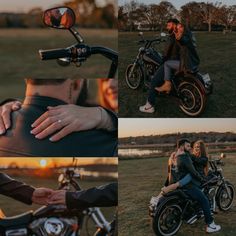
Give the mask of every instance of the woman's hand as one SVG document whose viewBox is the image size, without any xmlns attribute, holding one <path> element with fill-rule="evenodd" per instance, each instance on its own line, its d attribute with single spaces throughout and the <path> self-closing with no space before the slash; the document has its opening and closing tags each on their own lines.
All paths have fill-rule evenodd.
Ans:
<svg viewBox="0 0 236 236">
<path fill-rule="evenodd" d="M 67 105 L 62 105 L 54 107 L 48 107 L 48 111 L 41 115 L 32 125 L 33 129 L 32 128 L 31 133 L 38 139 L 42 139 L 48 136 L 54 134 L 52 137 L 50 137 L 50 141 L 54 142 L 59 140 L 69 134 L 73 132 L 93 129 L 99 126 L 102 120 L 101 113 L 102 108 L 98 107 L 82 107 L 72 104 Z M 54 133 L 57 131 L 58 131 L 55 135 Z"/>
<path fill-rule="evenodd" d="M 11 125 L 11 121 L 10 117 L 12 112 L 20 109 L 21 107 L 21 102 L 17 101 L 11 101 L 13 102 L 9 102 L 1 106 L 0 107 L 0 135 L 4 134 L 5 133 L 7 129 L 9 129 Z"/>
</svg>

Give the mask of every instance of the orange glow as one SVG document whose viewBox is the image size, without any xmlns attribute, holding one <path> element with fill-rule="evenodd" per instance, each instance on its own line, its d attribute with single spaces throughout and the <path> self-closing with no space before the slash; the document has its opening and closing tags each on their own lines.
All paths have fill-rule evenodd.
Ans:
<svg viewBox="0 0 236 236">
<path fill-rule="evenodd" d="M 58 157 L 52 158 L 44 158 L 40 157 L 30 158 L 19 158 L 0 157 L 0 168 L 2 167 L 17 166 L 21 168 L 46 168 L 44 167 L 50 168 L 64 166 L 72 165 L 72 163 L 73 159 L 71 157 L 61 158 L 56 158 Z M 76 158 L 77 160 L 77 164 L 78 166 L 82 165 L 95 164 L 118 164 L 118 158 Z"/>
</svg>

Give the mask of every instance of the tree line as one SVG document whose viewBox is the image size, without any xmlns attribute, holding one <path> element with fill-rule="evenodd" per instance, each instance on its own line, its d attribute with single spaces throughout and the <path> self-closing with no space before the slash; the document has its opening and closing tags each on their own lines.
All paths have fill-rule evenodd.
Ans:
<svg viewBox="0 0 236 236">
<path fill-rule="evenodd" d="M 76 24 L 81 27 L 90 28 L 117 28 L 117 13 L 116 6 L 108 1 L 106 5 L 102 6 L 102 7 L 97 5 L 95 0 L 73 0 L 71 1 L 67 1 L 62 5 L 69 7 L 73 9 L 76 15 Z M 36 7 L 25 13 L 0 13 L 0 28 L 11 28 L 15 27 L 24 28 L 40 28 L 45 26 L 42 21 L 43 9 L 38 7 Z"/>
<path fill-rule="evenodd" d="M 236 5 L 229 5 L 231 6 L 224 5 L 220 2 L 210 3 L 212 2 L 198 2 L 192 1 L 184 5 L 178 11 L 175 7 L 171 2 L 167 1 L 162 1 L 158 4 L 150 4 L 140 3 L 135 0 L 133 0 L 119 7 L 118 12 L 118 29 L 121 31 L 151 30 L 155 30 L 163 31 L 166 23 L 169 18 L 177 18 L 189 28 L 192 30 L 205 31 L 209 32 L 214 31 L 224 30 L 229 31 L 236 30 Z"/>
<path fill-rule="evenodd" d="M 200 139 L 207 143 L 228 142 L 236 142 L 236 133 L 230 132 L 221 133 L 219 132 L 200 132 L 198 133 L 178 133 L 159 135 L 153 135 L 145 136 L 131 137 L 133 136 L 123 138 L 119 138 L 119 144 L 122 145 L 128 145 L 132 144 L 136 145 L 157 144 L 165 144 L 169 143 L 171 144 L 176 143 L 177 140 L 181 138 L 188 138 L 191 142 Z"/>
</svg>

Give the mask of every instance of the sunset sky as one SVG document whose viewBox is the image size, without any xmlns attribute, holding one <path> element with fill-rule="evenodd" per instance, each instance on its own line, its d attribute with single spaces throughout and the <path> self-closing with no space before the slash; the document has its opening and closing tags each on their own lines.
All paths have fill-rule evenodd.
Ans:
<svg viewBox="0 0 236 236">
<path fill-rule="evenodd" d="M 119 137 L 139 136 L 144 135 L 151 135 L 171 133 L 182 132 L 206 132 L 210 131 L 225 132 L 229 131 L 236 132 L 236 119 L 230 118 L 225 119 L 203 118 L 187 119 L 189 118 L 176 119 L 170 118 L 172 119 L 164 118 L 165 119 L 157 118 L 141 118 L 143 119 L 127 118 L 123 119 L 119 118 Z"/>
<path fill-rule="evenodd" d="M 56 164 L 57 166 L 66 165 L 72 164 L 72 158 L 46 158 L 42 157 L 38 158 L 8 158 L 0 157 L 0 167 L 5 167 L 12 163 L 16 163 L 19 167 L 32 167 L 37 168 L 52 167 Z M 118 161 L 117 158 L 77 158 L 77 162 L 78 166 L 81 165 L 97 163 L 112 164 L 117 164 Z"/>
</svg>

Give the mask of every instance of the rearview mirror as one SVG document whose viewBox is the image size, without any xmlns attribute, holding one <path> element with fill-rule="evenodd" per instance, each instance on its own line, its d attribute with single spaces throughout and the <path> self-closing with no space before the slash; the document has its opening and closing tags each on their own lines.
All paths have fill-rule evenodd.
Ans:
<svg viewBox="0 0 236 236">
<path fill-rule="evenodd" d="M 70 29 L 75 23 L 75 15 L 72 9 L 67 7 L 58 7 L 56 8 L 52 8 L 45 11 L 43 16 L 43 20 L 44 24 L 50 27 L 60 29 Z"/>
</svg>

